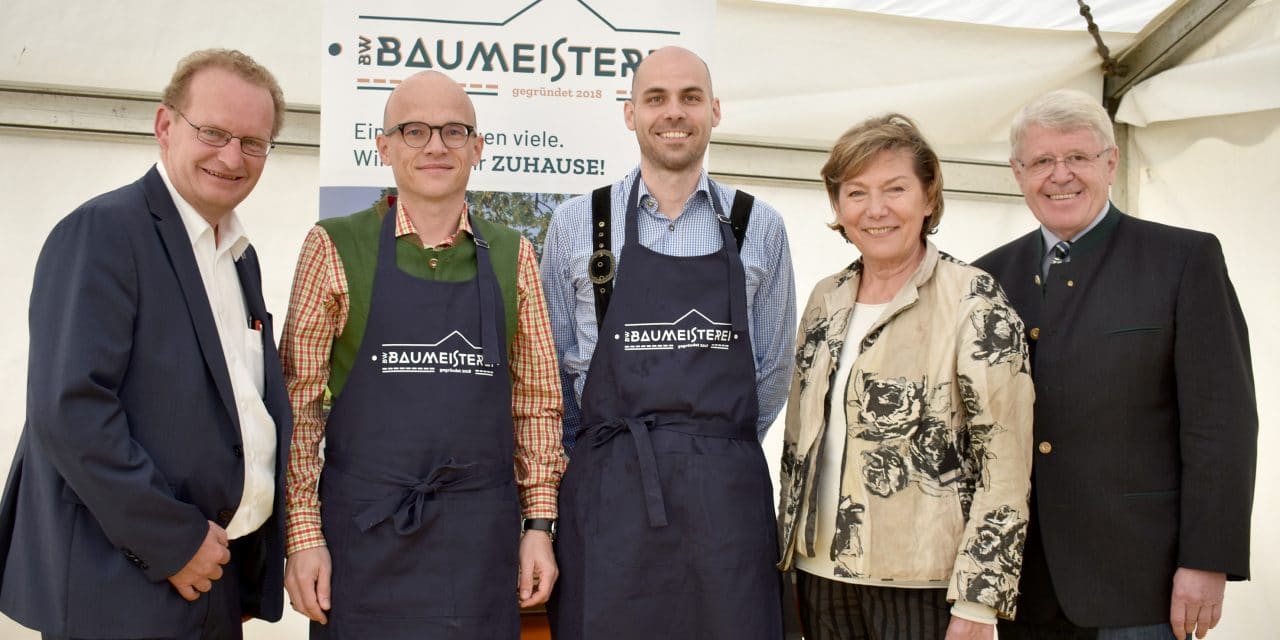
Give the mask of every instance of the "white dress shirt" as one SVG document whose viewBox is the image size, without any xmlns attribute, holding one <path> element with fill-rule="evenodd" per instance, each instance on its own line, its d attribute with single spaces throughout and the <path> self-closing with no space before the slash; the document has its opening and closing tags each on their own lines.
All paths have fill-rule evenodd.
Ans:
<svg viewBox="0 0 1280 640">
<path fill-rule="evenodd" d="M 244 481 L 242 497 L 234 516 L 225 528 L 229 539 L 234 539 L 252 533 L 266 521 L 272 512 L 275 485 L 276 427 L 264 404 L 264 360 L 262 327 L 260 323 L 255 326 L 249 314 L 234 262 L 242 256 L 250 243 L 235 212 L 220 223 L 216 231 L 174 188 L 161 161 L 157 168 L 179 212 L 188 234 L 216 325 L 231 383 L 239 420 L 244 458 Z"/>
</svg>

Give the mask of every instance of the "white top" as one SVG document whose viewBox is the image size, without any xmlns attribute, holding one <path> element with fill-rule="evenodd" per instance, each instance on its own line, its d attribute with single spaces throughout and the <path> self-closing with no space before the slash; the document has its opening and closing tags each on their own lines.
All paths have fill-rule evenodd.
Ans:
<svg viewBox="0 0 1280 640">
<path fill-rule="evenodd" d="M 239 420 L 244 457 L 244 483 L 241 501 L 226 530 L 229 539 L 234 539 L 256 531 L 272 513 L 275 486 L 276 426 L 264 403 L 264 357 L 261 325 L 253 326 L 234 264 L 243 254 L 250 243 L 238 218 L 234 212 L 215 229 L 174 189 L 162 162 L 156 165 L 187 230 L 215 323 L 231 383 Z"/>
<path fill-rule="evenodd" d="M 816 508 L 816 540 L 829 541 L 833 539 L 840 491 L 840 473 L 847 435 L 845 392 L 851 371 L 859 351 L 858 346 L 889 304 L 875 304 L 855 303 L 849 319 L 847 331 L 838 361 L 835 379 L 828 401 L 828 418 L 823 437 L 822 452 L 819 466 Z M 836 576 L 836 563 L 823 553 L 813 558 L 796 555 L 796 568 L 811 574 L 843 582 L 884 586 L 882 582 Z M 823 543 L 818 548 L 830 548 L 829 544 Z M 907 586 L 896 582 L 893 586 Z"/>
</svg>

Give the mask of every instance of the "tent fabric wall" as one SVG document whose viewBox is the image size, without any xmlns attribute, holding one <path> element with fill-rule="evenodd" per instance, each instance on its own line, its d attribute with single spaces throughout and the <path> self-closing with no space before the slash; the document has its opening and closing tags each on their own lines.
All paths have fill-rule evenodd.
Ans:
<svg viewBox="0 0 1280 640">
<path fill-rule="evenodd" d="M 1116 114 L 1116 121 L 1143 127 L 1149 123 L 1260 111 L 1280 108 L 1280 41 L 1280 0 L 1264 0 L 1252 4 L 1210 40 L 1196 50 L 1178 65 L 1141 83 L 1126 94 Z"/>
<path fill-rule="evenodd" d="M 894 109 L 913 116 L 945 157 L 1005 162 L 1009 119 L 1021 104 L 1048 89 L 1069 86 L 1101 95 L 1101 79 L 1092 39 L 1082 31 L 1017 29 L 733 0 L 720 0 L 711 62 L 724 117 L 715 139 L 760 141 L 783 146 L 826 146 L 847 127 L 868 116 Z M 1253 582 L 1229 586 L 1225 621 L 1211 637 L 1228 640 L 1275 637 L 1266 613 L 1280 608 L 1280 556 L 1270 543 L 1280 537 L 1274 509 L 1280 490 L 1280 467 L 1264 463 L 1280 452 L 1280 436 L 1274 435 L 1280 342 L 1269 330 L 1280 321 L 1280 292 L 1272 277 L 1278 265 L 1264 226 L 1276 200 L 1275 159 L 1280 157 L 1280 110 L 1272 106 L 1235 115 L 1189 118 L 1176 112 L 1171 121 L 1132 128 L 1125 154 L 1130 168 L 1130 210 L 1143 217 L 1211 231 L 1220 236 L 1250 325 L 1262 426 L 1254 537 Z M 16 0 L 7 4 L 0 26 L 0 84 L 42 84 L 134 94 L 160 91 L 179 56 L 203 46 L 241 47 L 277 73 L 292 106 L 319 104 L 320 11 L 302 0 L 273 3 L 227 0 L 214 17 L 198 11 L 157 13 L 153 1 L 127 0 L 101 5 Z M 0 466 L 9 459 L 22 423 L 27 353 L 26 302 L 39 246 L 54 223 L 84 199 L 137 178 L 158 156 L 153 142 L 143 139 L 43 133 L 0 127 L 0 176 L 9 240 L 0 256 L 0 287 L 13 309 L 0 322 Z M 317 154 L 311 149 L 277 149 L 257 190 L 242 206 L 242 214 L 263 261 L 267 304 L 279 316 L 284 313 L 296 253 L 317 209 Z M 832 216 L 820 186 L 766 181 L 741 185 L 782 210 L 793 248 L 798 294 L 802 301 L 818 279 L 852 261 L 857 253 L 822 225 Z M 1020 199 L 948 195 L 948 209 L 936 244 L 964 260 L 1035 227 Z M 306 624 L 289 612 L 281 625 L 250 624 L 249 640 L 304 637 Z M 1275 30 L 1277 0 L 1264 0 L 1243 14 L 1222 36 L 1264 28 L 1239 21 L 1262 15 Z M 1216 38 L 1189 62 L 1212 58 L 1211 51 L 1252 51 L 1250 44 Z M 24 640 L 37 637 L 0 617 L 0 637 Z M 1273 77 L 1241 78 L 1245 89 L 1274 90 Z M 1134 40 L 1131 34 L 1103 34 L 1115 52 Z M 778 429 L 766 443 L 776 472 Z M 1153 87 L 1177 77 L 1161 75 L 1147 81 Z M 1182 88 L 1193 98 L 1199 79 Z M 1156 91 L 1141 84 L 1131 95 Z"/>
</svg>

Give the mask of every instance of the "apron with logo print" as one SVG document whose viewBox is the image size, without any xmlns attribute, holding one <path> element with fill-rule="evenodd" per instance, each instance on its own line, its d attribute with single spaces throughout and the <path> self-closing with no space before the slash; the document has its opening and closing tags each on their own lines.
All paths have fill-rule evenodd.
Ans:
<svg viewBox="0 0 1280 640">
<path fill-rule="evenodd" d="M 744 270 L 713 185 L 711 197 L 721 222 L 722 250 L 700 257 L 665 256 L 640 245 L 637 227 L 638 177 L 628 198 L 624 246 L 614 292 L 601 328 L 582 397 L 583 427 L 561 486 L 557 559 L 561 572 L 549 607 L 556 640 L 616 640 L 662 638 L 777 640 L 782 637 L 780 582 L 771 481 L 756 433 L 758 411 L 754 361 L 748 329 Z"/>
<path fill-rule="evenodd" d="M 514 640 L 519 634 L 517 584 L 520 510 L 514 478 L 510 380 L 506 359 L 504 312 L 486 241 L 473 225 L 478 275 L 467 282 L 426 281 L 403 273 L 396 265 L 394 209 L 383 218 L 367 326 L 352 372 L 328 419 L 320 492 L 323 530 L 333 562 L 332 605 L 327 626 L 312 624 L 312 638 L 397 640 L 420 639 Z"/>
</svg>

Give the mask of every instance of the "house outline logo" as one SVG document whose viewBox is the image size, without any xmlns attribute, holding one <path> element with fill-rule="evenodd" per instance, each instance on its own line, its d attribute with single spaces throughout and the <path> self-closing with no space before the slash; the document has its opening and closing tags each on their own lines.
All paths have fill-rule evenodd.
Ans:
<svg viewBox="0 0 1280 640">
<path fill-rule="evenodd" d="M 624 323 L 622 332 L 613 334 L 613 339 L 623 341 L 624 351 L 673 351 L 683 349 L 704 349 L 727 350 L 732 342 L 741 336 L 732 330 L 732 323 L 713 320 L 696 308 L 692 308 L 673 322 Z"/>
<path fill-rule="evenodd" d="M 383 343 L 379 354 L 372 355 L 372 360 L 382 374 L 460 374 L 490 377 L 494 375 L 494 365 L 485 364 L 483 360 L 483 349 L 458 330 L 454 330 L 434 343 Z M 441 348 L 450 341 L 461 341 L 457 348 Z"/>
</svg>

